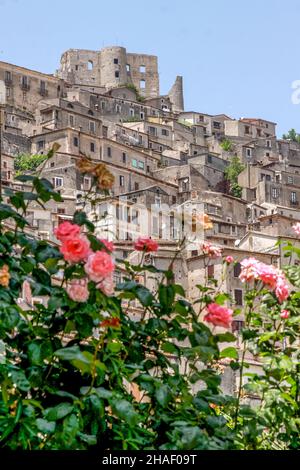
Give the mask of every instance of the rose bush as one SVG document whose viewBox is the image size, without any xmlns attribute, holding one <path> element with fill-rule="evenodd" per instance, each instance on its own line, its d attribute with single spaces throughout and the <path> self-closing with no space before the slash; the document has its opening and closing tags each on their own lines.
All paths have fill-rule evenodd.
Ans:
<svg viewBox="0 0 300 470">
<path fill-rule="evenodd" d="M 216 287 L 216 283 L 209 279 L 206 285 L 199 285 L 199 300 L 193 305 L 189 302 L 181 285 L 175 283 L 171 265 L 165 272 L 143 263 L 143 253 L 160 248 L 153 240 L 144 238 L 135 243 L 142 261 L 135 266 L 124 260 L 114 259 L 113 244 L 94 235 L 94 227 L 83 211 L 75 212 L 72 223 L 61 224 L 55 232 L 59 244 L 37 239 L 26 233 L 26 212 L 29 202 L 35 201 L 42 205 L 51 199 L 62 200 L 48 181 L 33 175 L 22 175 L 18 180 L 32 184 L 32 192 L 14 192 L 8 189 L 10 204 L 0 203 L 0 447 L 14 449 L 215 449 L 299 449 L 299 304 L 300 268 L 296 265 L 289 265 L 281 271 L 274 267 L 267 270 L 253 261 L 244 263 L 241 275 L 246 285 L 245 325 L 241 332 L 240 350 L 236 349 L 236 337 L 228 330 L 234 315 L 241 313 L 235 306 L 229 294 Z M 93 176 L 97 190 L 107 190 L 113 179 L 106 168 L 85 160 L 79 168 Z M 227 365 L 238 377 L 238 390 L 234 396 L 225 396 L 221 389 L 221 370 Z M 45 302 L 26 307 L 19 302 L 24 282 L 30 284 L 33 296 L 43 298 Z M 157 289 L 153 292 L 136 280 L 138 275 L 146 270 L 158 279 Z M 221 250 L 207 243 L 202 247 L 209 261 L 222 256 Z M 261 365 L 259 372 L 249 372 L 247 361 L 250 353 Z M 115 285 L 112 277 L 115 270 L 123 272 L 123 281 Z M 283 248 L 288 256 L 299 254 L 297 249 L 288 244 Z M 223 269 L 230 269 L 235 260 L 226 258 Z M 252 408 L 247 401 L 250 396 L 255 396 L 257 405 Z"/>
</svg>

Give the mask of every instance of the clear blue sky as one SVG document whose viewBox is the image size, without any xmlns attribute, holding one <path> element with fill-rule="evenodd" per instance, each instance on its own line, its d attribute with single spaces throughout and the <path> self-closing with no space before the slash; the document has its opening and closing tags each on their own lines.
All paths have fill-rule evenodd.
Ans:
<svg viewBox="0 0 300 470">
<path fill-rule="evenodd" d="M 95 50 L 107 45 L 123 45 L 131 52 L 141 52 L 158 55 L 161 86 L 161 93 L 167 93 L 177 74 L 184 76 L 185 109 L 211 113 L 225 113 L 235 117 L 262 117 L 278 123 L 278 135 L 294 126 L 300 133 L 300 105 L 291 104 L 292 82 L 300 79 L 300 0 L 294 0 L 181 0 L 26 0 L 0 0 L 0 60 L 39 70 L 48 73 L 53 73 L 58 66 L 61 53 L 69 48 L 83 48 Z"/>
</svg>

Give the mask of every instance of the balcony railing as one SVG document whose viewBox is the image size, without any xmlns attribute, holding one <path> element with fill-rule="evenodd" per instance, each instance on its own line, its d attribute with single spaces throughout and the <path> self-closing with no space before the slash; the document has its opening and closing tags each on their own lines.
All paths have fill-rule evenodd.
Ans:
<svg viewBox="0 0 300 470">
<path fill-rule="evenodd" d="M 7 76 L 4 81 L 6 86 L 11 86 L 12 84 L 13 83 L 12 78 L 8 78 Z"/>
<path fill-rule="evenodd" d="M 48 96 L 48 90 L 44 88 L 40 88 L 39 90 L 39 94 L 44 97 Z"/>
<path fill-rule="evenodd" d="M 28 91 L 30 90 L 30 86 L 29 83 L 26 83 L 22 82 L 21 81 L 20 86 L 23 91 Z"/>
</svg>

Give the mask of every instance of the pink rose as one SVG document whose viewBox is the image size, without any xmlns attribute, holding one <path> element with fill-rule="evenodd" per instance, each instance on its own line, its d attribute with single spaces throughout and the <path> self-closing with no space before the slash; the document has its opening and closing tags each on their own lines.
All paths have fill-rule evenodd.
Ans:
<svg viewBox="0 0 300 470">
<path fill-rule="evenodd" d="M 150 238 L 144 237 L 140 237 L 135 241 L 134 245 L 134 249 L 138 251 L 152 252 L 156 252 L 157 251 L 159 246 L 158 243 Z"/>
<path fill-rule="evenodd" d="M 283 273 L 282 273 L 278 276 L 275 289 L 275 294 L 279 302 L 281 303 L 288 298 L 289 294 L 289 287 L 287 283 L 286 279 Z"/>
<path fill-rule="evenodd" d="M 290 312 L 287 310 L 285 309 L 281 311 L 280 316 L 283 319 L 288 319 L 290 316 Z"/>
<path fill-rule="evenodd" d="M 207 308 L 208 312 L 203 319 L 207 322 L 211 323 L 216 326 L 220 326 L 225 328 L 229 328 L 231 324 L 233 311 L 232 310 L 228 308 L 215 303 L 207 304 Z"/>
<path fill-rule="evenodd" d="M 97 251 L 97 252 L 90 254 L 84 268 L 90 279 L 97 283 L 99 283 L 114 271 L 114 263 L 110 255 L 103 251 Z"/>
<path fill-rule="evenodd" d="M 66 221 L 61 223 L 60 223 L 58 227 L 54 229 L 54 233 L 57 239 L 61 241 L 62 242 L 67 239 L 76 237 L 80 233 L 81 229 L 80 225 L 75 224 L 71 224 L 73 223 Z"/>
<path fill-rule="evenodd" d="M 209 242 L 203 242 L 201 246 L 201 248 L 204 254 L 208 256 L 209 258 L 214 259 L 215 259 L 221 256 L 222 254 L 222 250 L 220 247 L 213 245 Z"/>
<path fill-rule="evenodd" d="M 87 279 L 72 279 L 72 280 L 68 282 L 66 290 L 69 296 L 73 301 L 78 302 L 85 302 L 88 300 L 89 296 L 89 291 L 87 285 L 88 282 Z"/>
<path fill-rule="evenodd" d="M 289 287 L 286 279 L 284 274 L 281 270 L 277 268 L 272 265 L 267 265 L 259 261 L 254 258 L 244 259 L 241 263 L 242 269 L 239 277 L 242 282 L 247 282 L 253 280 L 261 280 L 265 285 L 269 286 L 276 296 L 280 303 L 287 299 L 289 295 Z"/>
<path fill-rule="evenodd" d="M 229 255 L 229 257 L 228 255 L 225 259 L 226 263 L 230 264 L 234 262 L 234 258 L 233 257 Z"/>
<path fill-rule="evenodd" d="M 105 247 L 109 252 L 113 252 L 115 247 L 114 246 L 113 242 L 106 239 L 99 239 L 99 240 Z"/>
<path fill-rule="evenodd" d="M 242 282 L 248 281 L 247 282 L 258 278 L 258 269 L 259 261 L 256 259 L 252 257 L 242 260 L 241 263 L 241 272 L 239 276 L 239 277 Z"/>
<path fill-rule="evenodd" d="M 101 290 L 104 294 L 108 296 L 113 294 L 114 292 L 114 283 L 112 275 L 108 275 L 108 276 L 104 278 L 98 283 L 96 287 Z"/>
<path fill-rule="evenodd" d="M 87 238 L 83 236 L 80 237 L 68 238 L 64 240 L 61 247 L 60 246 L 60 251 L 63 255 L 65 260 L 74 263 L 80 262 L 86 260 L 90 252 L 90 244 Z"/>
<path fill-rule="evenodd" d="M 297 235 L 300 235 L 300 222 L 299 222 L 294 225 L 292 227 Z"/>
<path fill-rule="evenodd" d="M 259 263 L 257 266 L 257 271 L 260 279 L 263 283 L 269 285 L 273 290 L 276 286 L 276 285 L 278 277 L 278 273 L 279 273 L 278 269 L 271 265 L 267 265 L 263 263 Z"/>
</svg>

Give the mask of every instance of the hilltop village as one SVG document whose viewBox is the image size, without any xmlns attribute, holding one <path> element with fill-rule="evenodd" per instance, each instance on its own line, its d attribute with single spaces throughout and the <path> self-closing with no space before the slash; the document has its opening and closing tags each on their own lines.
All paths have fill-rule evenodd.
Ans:
<svg viewBox="0 0 300 470">
<path fill-rule="evenodd" d="M 220 247 L 225 257 L 231 255 L 237 261 L 252 256 L 279 267 L 286 262 L 278 240 L 284 239 L 298 244 L 292 226 L 300 220 L 300 144 L 292 140 L 279 139 L 276 135 L 276 123 L 256 117 L 234 119 L 224 114 L 212 115 L 199 111 L 184 110 L 183 79 L 177 75 L 168 93 L 162 94 L 160 88 L 157 56 L 130 53 L 123 47 L 107 47 L 97 51 L 71 49 L 63 53 L 58 70 L 52 76 L 0 61 L 0 82 L 6 92 L 2 113 L 2 159 L 1 176 L 3 199 L 9 202 L 4 189 L 20 190 L 25 186 L 16 179 L 15 160 L 20 155 L 46 155 L 55 142 L 60 145 L 59 150 L 41 166 L 40 175 L 50 180 L 62 197 L 62 202 L 48 202 L 45 210 L 32 202 L 26 215 L 30 226 L 28 230 L 36 237 L 57 242 L 52 231 L 62 221 L 71 219 L 75 211 L 82 209 L 84 199 L 91 186 L 91 179 L 77 171 L 76 162 L 85 156 L 95 162 L 104 162 L 116 178 L 109 196 L 88 209 L 91 220 L 96 220 L 97 234 L 114 241 L 117 257 L 134 261 L 133 240 L 143 234 L 159 240 L 159 252 L 147 255 L 146 262 L 162 269 L 166 269 L 177 252 L 174 264 L 175 281 L 183 285 L 191 301 L 197 297 L 197 285 L 209 277 L 221 278 L 222 259 L 215 259 L 207 266 L 200 244 L 204 239 Z M 243 285 L 239 279 L 240 267 L 238 262 L 228 269 L 223 288 L 231 293 L 236 305 L 242 307 L 244 299 Z M 243 315 L 235 317 L 232 331 L 239 331 L 243 324 Z M 152 277 L 144 274 L 139 280 L 151 287 Z M 201 213 L 209 217 L 207 226 L 201 222 Z M 238 166 L 239 170 L 234 180 L 229 178 Z M 116 281 L 122 280 L 122 272 L 116 272 Z M 181 241 L 184 237 L 187 242 L 182 250 Z"/>
</svg>

